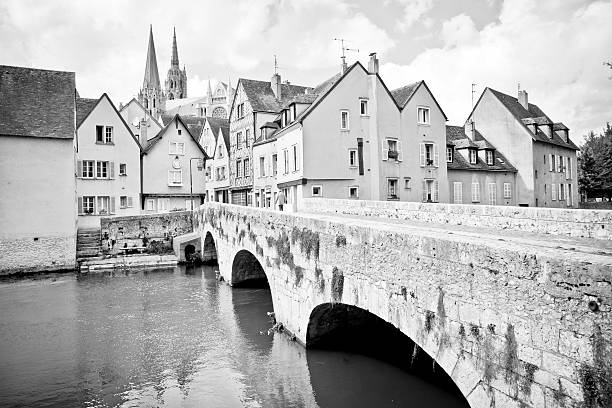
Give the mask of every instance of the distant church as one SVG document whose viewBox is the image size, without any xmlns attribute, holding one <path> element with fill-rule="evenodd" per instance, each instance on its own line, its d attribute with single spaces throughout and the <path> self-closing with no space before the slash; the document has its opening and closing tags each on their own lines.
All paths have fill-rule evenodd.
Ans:
<svg viewBox="0 0 612 408">
<path fill-rule="evenodd" d="M 235 90 L 231 87 L 231 83 L 218 82 L 213 91 L 209 80 L 206 95 L 201 97 L 187 98 L 187 77 L 185 65 L 181 71 L 179 63 L 176 30 L 174 30 L 171 62 L 165 82 L 165 89 L 161 88 L 151 25 L 150 30 L 145 72 L 143 84 L 138 96 L 138 100 L 143 106 L 154 118 L 158 119 L 164 116 L 168 117 L 177 113 L 182 115 L 193 116 L 213 116 L 221 118 L 228 118 L 231 104 Z"/>
</svg>

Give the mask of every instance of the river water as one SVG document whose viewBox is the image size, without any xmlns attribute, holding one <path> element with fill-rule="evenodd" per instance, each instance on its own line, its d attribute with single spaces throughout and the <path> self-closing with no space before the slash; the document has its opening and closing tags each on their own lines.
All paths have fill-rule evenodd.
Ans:
<svg viewBox="0 0 612 408">
<path fill-rule="evenodd" d="M 212 267 L 176 268 L 159 270 L 83 275 L 43 275 L 32 278 L 0 281 L 0 406 L 49 407 L 433 407 L 466 407 L 466 402 L 396 367 L 365 356 L 337 351 L 306 350 L 283 334 L 266 332 L 272 326 L 266 313 L 273 311 L 269 289 L 233 288 L 217 281 Z"/>
</svg>

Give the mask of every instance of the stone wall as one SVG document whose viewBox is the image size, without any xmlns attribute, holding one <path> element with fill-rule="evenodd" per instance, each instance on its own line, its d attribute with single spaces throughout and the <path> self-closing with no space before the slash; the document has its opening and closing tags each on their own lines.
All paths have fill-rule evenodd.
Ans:
<svg viewBox="0 0 612 408">
<path fill-rule="evenodd" d="M 371 220 L 327 217 L 323 220 L 315 214 L 293 214 L 207 202 L 196 212 L 196 229 L 203 236 L 210 231 L 215 241 L 221 274 L 228 283 L 239 277 L 232 269 L 234 259 L 242 249 L 251 252 L 262 266 L 270 284 L 276 318 L 299 341 L 305 344 L 312 311 L 319 305 L 341 303 L 367 310 L 394 325 L 437 361 L 456 383 L 472 407 L 541 407 L 600 406 L 597 401 L 609 402 L 610 379 L 612 372 L 612 264 L 608 254 L 588 253 L 530 243 L 500 241 L 474 235 L 462 236 L 437 230 Z"/>
<path fill-rule="evenodd" d="M 502 206 L 447 204 L 387 201 L 377 201 L 338 199 L 304 198 L 301 209 L 308 212 L 365 216 L 418 221 L 431 223 L 461 225 L 497 229 L 527 231 L 537 233 L 612 240 L 612 211 L 598 210 L 587 210 Z"/>
<path fill-rule="evenodd" d="M 138 239 L 141 231 L 145 231 L 149 239 L 157 239 L 166 237 L 170 232 L 176 236 L 186 234 L 192 231 L 191 220 L 191 212 L 187 211 L 182 211 L 178 212 L 173 212 L 132 216 L 101 218 L 101 231 L 103 235 L 106 231 L 110 234 L 115 234 L 118 240 L 123 240 Z"/>
<path fill-rule="evenodd" d="M 43 272 L 49 271 L 70 270 L 75 268 L 76 264 L 76 238 L 74 235 L 66 237 L 41 237 L 35 238 L 31 237 L 18 239 L 0 239 L 0 275 L 4 275 L 16 273 Z"/>
</svg>

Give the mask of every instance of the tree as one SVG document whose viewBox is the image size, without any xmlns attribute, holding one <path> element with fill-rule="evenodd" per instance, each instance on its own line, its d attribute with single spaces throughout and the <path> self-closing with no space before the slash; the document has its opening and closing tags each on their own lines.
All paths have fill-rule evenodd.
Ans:
<svg viewBox="0 0 612 408">
<path fill-rule="evenodd" d="M 579 173 L 578 178 L 579 187 L 582 195 L 587 197 L 600 196 L 612 197 L 612 128 L 608 122 L 600 135 L 596 135 L 593 131 L 590 132 L 580 150 L 579 163 L 578 169 Z"/>
</svg>

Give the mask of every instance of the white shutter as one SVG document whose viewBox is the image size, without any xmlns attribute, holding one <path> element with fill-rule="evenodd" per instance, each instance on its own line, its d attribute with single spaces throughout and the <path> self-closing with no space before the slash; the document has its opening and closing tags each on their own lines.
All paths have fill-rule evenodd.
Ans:
<svg viewBox="0 0 612 408">
<path fill-rule="evenodd" d="M 438 180 L 435 180 L 433 183 L 433 197 L 432 201 L 437 203 L 439 200 L 439 185 Z"/>
<path fill-rule="evenodd" d="M 387 139 L 383 139 L 382 142 L 382 160 L 387 161 L 388 159 L 388 153 L 389 149 L 388 147 L 388 143 Z"/>
<path fill-rule="evenodd" d="M 110 214 L 115 214 L 115 197 L 110 197 Z"/>
<path fill-rule="evenodd" d="M 77 173 L 76 177 L 78 178 L 82 178 L 83 172 L 83 164 L 82 160 L 77 160 Z"/>
<path fill-rule="evenodd" d="M 109 170 L 109 177 L 110 179 L 114 179 L 115 177 L 115 166 L 114 162 L 108 162 Z"/>
<path fill-rule="evenodd" d="M 454 197 L 453 198 L 455 203 L 461 204 L 462 202 L 462 182 L 454 182 L 453 185 L 453 193 Z"/>
<path fill-rule="evenodd" d="M 489 183 L 488 185 L 489 205 L 496 205 L 496 199 L 497 198 L 496 191 L 496 184 L 494 183 Z"/>
<path fill-rule="evenodd" d="M 480 202 L 480 185 L 478 182 L 474 182 L 473 181 L 471 190 L 472 196 L 472 202 Z"/>
<path fill-rule="evenodd" d="M 397 160 L 400 161 L 404 160 L 403 159 L 402 147 L 402 143 L 401 141 L 397 141 L 397 146 L 398 156 Z"/>
<path fill-rule="evenodd" d="M 423 167 L 425 166 L 426 158 L 426 150 L 425 143 L 420 143 L 420 166 Z"/>
<path fill-rule="evenodd" d="M 434 157 L 434 167 L 439 167 L 439 146 L 436 144 L 433 145 Z"/>
<path fill-rule="evenodd" d="M 555 183 L 553 183 L 551 184 L 551 188 L 552 200 L 555 201 L 556 201 L 557 197 L 557 188 Z"/>
<path fill-rule="evenodd" d="M 428 181 L 424 180 L 422 182 L 422 202 L 426 202 L 427 200 L 427 182 Z"/>
<path fill-rule="evenodd" d="M 554 170 L 554 156 L 551 154 L 549 154 L 549 171 L 553 172 Z"/>
<path fill-rule="evenodd" d="M 129 196 L 127 198 L 127 207 L 129 208 L 133 207 L 133 197 Z"/>
<path fill-rule="evenodd" d="M 78 197 L 78 214 L 83 214 L 83 197 Z"/>
<path fill-rule="evenodd" d="M 571 160 L 569 157 L 565 157 L 565 169 L 566 180 L 570 179 L 571 174 L 571 165 L 570 167 Z"/>
<path fill-rule="evenodd" d="M 564 184 L 560 183 L 558 185 L 559 192 L 558 197 L 559 201 L 563 200 L 563 185 Z"/>
</svg>

